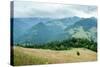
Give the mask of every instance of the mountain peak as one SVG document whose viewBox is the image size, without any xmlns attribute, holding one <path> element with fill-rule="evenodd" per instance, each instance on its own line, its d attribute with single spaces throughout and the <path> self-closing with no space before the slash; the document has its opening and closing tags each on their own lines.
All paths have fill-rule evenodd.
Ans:
<svg viewBox="0 0 100 67">
<path fill-rule="evenodd" d="M 46 26 L 43 22 L 39 22 L 39 23 L 34 26 L 42 27 L 40 26 Z"/>
<path fill-rule="evenodd" d="M 38 23 L 31 28 L 33 31 L 33 27 L 35 29 L 39 29 L 44 28 L 47 26 L 42 22 L 40 22 Z"/>
</svg>

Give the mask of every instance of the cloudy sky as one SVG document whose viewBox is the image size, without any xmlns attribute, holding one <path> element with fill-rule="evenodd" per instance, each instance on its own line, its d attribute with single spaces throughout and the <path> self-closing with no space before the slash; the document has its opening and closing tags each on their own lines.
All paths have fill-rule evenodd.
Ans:
<svg viewBox="0 0 100 67">
<path fill-rule="evenodd" d="M 59 18 L 70 17 L 74 16 L 85 17 L 85 18 L 90 17 L 97 17 L 97 7 L 95 6 L 89 6 L 83 5 L 85 6 L 81 5 L 70 5 L 60 4 L 46 3 L 35 2 L 29 1 L 15 1 L 14 4 L 14 17 L 17 18 L 15 17 L 19 18 L 23 18 L 24 16 L 24 18 L 33 17 L 42 17 L 55 18 Z"/>
</svg>

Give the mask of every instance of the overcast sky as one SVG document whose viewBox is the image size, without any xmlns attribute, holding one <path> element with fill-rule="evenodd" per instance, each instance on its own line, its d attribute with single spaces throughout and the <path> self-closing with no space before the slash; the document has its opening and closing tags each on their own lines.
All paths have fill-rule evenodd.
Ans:
<svg viewBox="0 0 100 67">
<path fill-rule="evenodd" d="M 14 4 L 14 17 L 20 18 L 27 17 L 25 18 L 32 17 L 42 17 L 46 18 L 44 17 L 53 18 L 59 18 L 70 17 L 74 16 L 85 17 L 85 18 L 90 17 L 97 17 L 97 7 L 95 6 L 87 6 L 83 5 L 85 6 L 81 5 L 68 5 L 60 4 L 46 3 L 35 2 L 29 1 L 15 1 Z"/>
</svg>

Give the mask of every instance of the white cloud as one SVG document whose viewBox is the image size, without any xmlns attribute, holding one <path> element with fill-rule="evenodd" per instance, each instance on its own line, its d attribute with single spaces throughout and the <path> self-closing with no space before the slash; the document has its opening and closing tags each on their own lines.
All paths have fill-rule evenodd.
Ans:
<svg viewBox="0 0 100 67">
<path fill-rule="evenodd" d="M 14 4 L 14 17 L 44 17 L 59 18 L 66 17 L 75 16 L 84 17 L 88 17 L 95 16 L 96 18 L 97 12 L 96 13 L 97 9 L 95 6 L 89 6 L 75 5 L 70 5 L 56 4 L 46 3 L 42 3 L 27 1 L 15 1 Z"/>
</svg>

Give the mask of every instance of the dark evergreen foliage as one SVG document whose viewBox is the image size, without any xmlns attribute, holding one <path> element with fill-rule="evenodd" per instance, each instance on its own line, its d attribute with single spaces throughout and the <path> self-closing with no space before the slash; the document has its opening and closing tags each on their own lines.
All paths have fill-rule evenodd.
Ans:
<svg viewBox="0 0 100 67">
<path fill-rule="evenodd" d="M 77 38 L 73 38 L 69 39 L 60 41 L 49 42 L 45 44 L 28 44 L 28 43 L 24 45 L 20 44 L 16 44 L 16 46 L 20 46 L 30 48 L 38 48 L 45 49 L 58 50 L 67 50 L 73 48 L 86 48 L 94 51 L 97 52 L 97 42 L 95 42 L 92 40 L 85 39 Z"/>
</svg>

